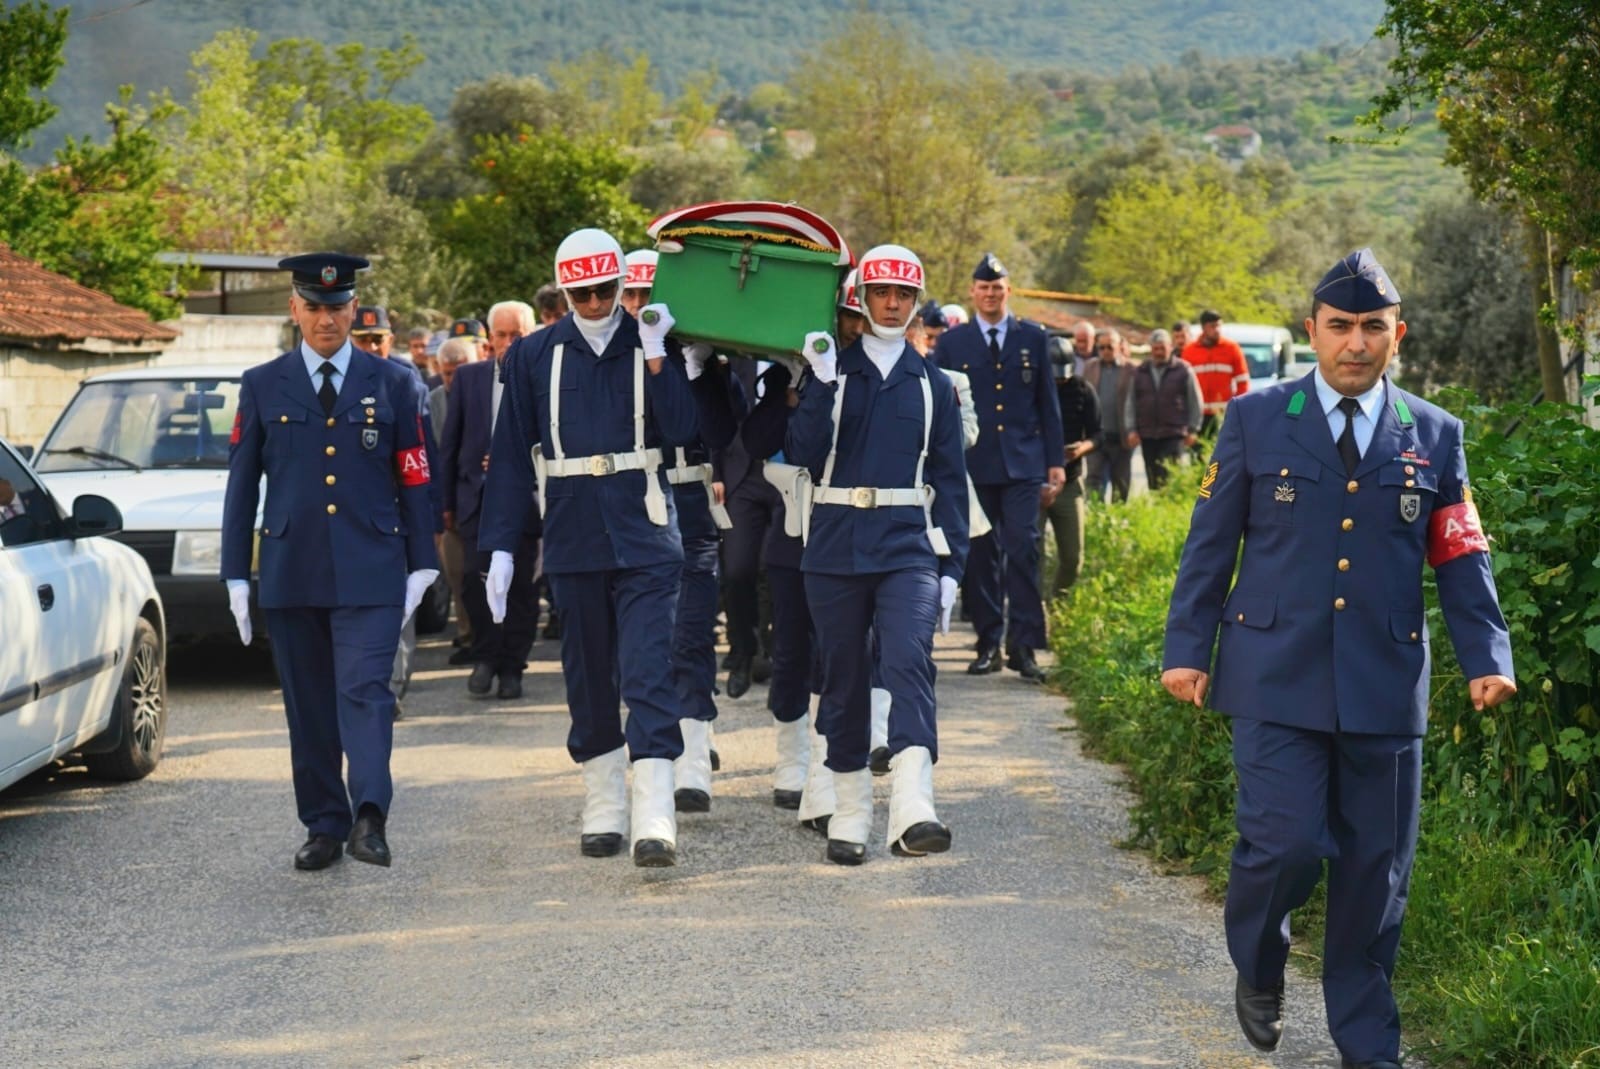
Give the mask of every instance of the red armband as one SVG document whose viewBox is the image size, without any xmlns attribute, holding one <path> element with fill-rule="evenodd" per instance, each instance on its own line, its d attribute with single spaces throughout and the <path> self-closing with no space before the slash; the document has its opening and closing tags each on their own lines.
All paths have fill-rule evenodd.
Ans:
<svg viewBox="0 0 1600 1069">
<path fill-rule="evenodd" d="M 236 414 L 229 440 L 230 446 L 238 445 L 241 439 L 242 431 L 242 413 L 236 410 Z"/>
<path fill-rule="evenodd" d="M 1454 505 L 1434 509 L 1431 516 L 1428 544 L 1428 563 L 1436 568 L 1452 560 L 1473 553 L 1487 553 L 1489 549 L 1488 539 L 1482 528 L 1476 505 L 1468 500 Z"/>
<path fill-rule="evenodd" d="M 397 452 L 395 461 L 397 474 L 402 485 L 409 487 L 424 485 L 430 482 L 430 475 L 425 446 L 418 446 Z"/>
</svg>

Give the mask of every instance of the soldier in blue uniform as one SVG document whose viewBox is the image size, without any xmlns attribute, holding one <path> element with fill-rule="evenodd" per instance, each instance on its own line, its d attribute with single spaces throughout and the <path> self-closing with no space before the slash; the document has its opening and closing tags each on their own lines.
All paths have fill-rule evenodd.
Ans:
<svg viewBox="0 0 1600 1069">
<path fill-rule="evenodd" d="M 625 776 L 632 756 L 632 853 L 637 866 L 671 866 L 677 860 L 673 762 L 682 752 L 681 710 L 672 671 L 673 623 L 684 558 L 673 496 L 666 478 L 664 450 L 693 443 L 700 431 L 689 375 L 701 375 L 692 356 L 684 362 L 666 358 L 670 314 L 643 328 L 622 310 L 619 298 L 625 258 L 614 237 L 586 228 L 566 237 L 556 251 L 556 276 L 573 311 L 557 323 L 518 341 L 502 362 L 503 397 L 493 437 L 477 545 L 491 554 L 487 593 L 493 619 L 504 620 L 513 559 L 537 485 L 544 517 L 543 564 L 562 615 L 561 654 L 571 720 L 568 751 L 582 767 L 586 793 L 579 849 L 588 857 L 617 854 L 630 819 Z M 629 707 L 625 733 L 619 702 Z"/>
<path fill-rule="evenodd" d="M 977 657 L 967 670 L 975 675 L 998 671 L 1002 636 L 1007 650 L 1007 665 L 1032 683 L 1044 679 L 1033 652 L 1046 644 L 1039 571 L 1038 516 L 1042 504 L 1048 504 L 1065 483 L 1060 412 L 1050 372 L 1047 334 L 1040 328 L 1009 315 L 1009 273 L 992 254 L 986 254 L 973 273 L 974 319 L 941 334 L 933 358 L 942 367 L 964 372 L 970 379 L 981 431 L 966 459 L 979 501 L 993 528 L 991 535 L 974 540 L 967 587 L 973 603 L 969 608 L 979 639 Z"/>
<path fill-rule="evenodd" d="M 362 258 L 326 253 L 289 257 L 278 266 L 294 273 L 290 311 L 304 338 L 300 346 L 244 373 L 233 432 L 223 522 L 223 576 L 244 642 L 250 641 L 249 588 L 260 481 L 267 480 L 259 543 L 259 597 L 281 679 L 288 722 L 297 808 L 310 836 L 294 857 L 297 869 L 323 869 L 341 856 L 346 837 L 352 857 L 381 866 L 391 864 L 385 824 L 394 791 L 389 767 L 395 698 L 387 683 L 403 625 L 437 574 L 424 421 L 412 372 L 351 346 L 356 271 L 369 265 Z M 348 787 L 340 767 L 348 761 Z"/>
<path fill-rule="evenodd" d="M 932 770 L 937 754 L 932 646 L 935 626 L 947 627 L 967 550 L 968 504 L 959 403 L 952 383 L 905 341 L 905 332 L 923 288 L 923 267 L 915 254 L 899 245 L 883 245 L 869 251 L 858 264 L 858 283 L 869 330 L 840 354 L 827 334 L 808 335 L 805 352 L 812 373 L 789 420 L 784 453 L 809 469 L 815 482 L 814 509 L 802 564 L 823 676 L 817 727 L 828 739 L 827 767 L 833 772 L 835 807 L 828 829 L 827 857 L 838 864 L 861 864 L 871 824 L 870 687 L 874 659 L 867 632 L 875 630 L 883 684 L 892 697 L 889 731 L 892 785 L 887 839 L 893 853 L 915 856 L 949 849 L 951 830 L 938 820 L 933 804 Z"/>
<path fill-rule="evenodd" d="M 1441 606 L 1476 708 L 1493 707 L 1515 692 L 1510 647 L 1467 477 L 1460 420 L 1390 383 L 1384 372 L 1405 333 L 1396 288 L 1367 248 L 1336 263 L 1315 290 L 1306 328 L 1319 363 L 1313 374 L 1231 402 L 1196 502 L 1168 616 L 1162 682 L 1179 700 L 1211 705 L 1232 718 L 1238 835 L 1224 914 L 1230 952 L 1237 969 L 1236 1010 L 1244 1034 L 1257 1049 L 1273 1050 L 1280 1039 L 1290 912 L 1308 899 L 1329 861 L 1323 983 L 1329 1026 L 1347 1069 L 1397 1069 L 1401 1026 L 1390 987 L 1417 835 L 1430 657 L 1421 573 L 1424 559 L 1433 564 Z"/>
</svg>

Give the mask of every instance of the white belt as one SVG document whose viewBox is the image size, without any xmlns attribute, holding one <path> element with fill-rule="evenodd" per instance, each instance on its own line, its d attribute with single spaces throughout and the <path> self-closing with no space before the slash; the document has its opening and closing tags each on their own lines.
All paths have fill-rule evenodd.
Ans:
<svg viewBox="0 0 1600 1069">
<path fill-rule="evenodd" d="M 679 485 L 690 483 L 703 482 L 711 472 L 711 466 L 707 464 L 672 467 L 666 470 L 669 485 Z"/>
<path fill-rule="evenodd" d="M 552 459 L 546 459 L 544 463 L 545 472 L 549 477 L 606 476 L 628 471 L 639 470 L 661 465 L 662 450 L 653 448 L 640 451 L 611 454 L 600 454 L 583 457 Z"/>
<path fill-rule="evenodd" d="M 818 504 L 841 505 L 864 509 L 895 506 L 923 506 L 927 500 L 926 491 L 919 489 L 910 489 L 866 487 L 835 487 L 819 486 L 814 491 L 814 501 Z"/>
<path fill-rule="evenodd" d="M 669 485 L 702 484 L 705 490 L 710 514 L 716 527 L 720 530 L 729 530 L 733 525 L 726 506 L 717 502 L 714 487 L 714 474 L 712 465 L 708 463 L 693 465 L 677 463 L 665 470 Z M 674 460 L 681 461 L 681 450 L 674 446 L 672 451 Z"/>
</svg>

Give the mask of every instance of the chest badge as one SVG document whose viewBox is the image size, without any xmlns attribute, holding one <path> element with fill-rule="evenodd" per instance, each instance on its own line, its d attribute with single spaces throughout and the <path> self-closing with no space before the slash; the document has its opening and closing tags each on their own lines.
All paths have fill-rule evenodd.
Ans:
<svg viewBox="0 0 1600 1069">
<path fill-rule="evenodd" d="M 1284 482 L 1277 485 L 1274 492 L 1274 501 L 1281 503 L 1291 503 L 1295 500 L 1296 492 L 1294 485 L 1288 482 Z"/>
<path fill-rule="evenodd" d="M 363 405 L 371 405 L 375 404 L 375 398 L 371 397 L 363 397 L 359 403 Z"/>
<path fill-rule="evenodd" d="M 361 436 L 361 442 L 364 449 L 371 451 L 377 447 L 379 440 L 379 431 L 375 428 L 363 428 Z"/>
<path fill-rule="evenodd" d="M 1400 494 L 1399 509 L 1401 519 L 1407 523 L 1411 523 L 1419 518 L 1421 507 L 1421 498 L 1419 494 L 1413 493 Z"/>
</svg>

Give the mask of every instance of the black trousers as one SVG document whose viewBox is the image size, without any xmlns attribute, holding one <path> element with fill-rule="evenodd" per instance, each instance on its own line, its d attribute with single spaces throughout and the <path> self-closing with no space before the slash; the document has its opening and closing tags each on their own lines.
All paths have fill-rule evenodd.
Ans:
<svg viewBox="0 0 1600 1069">
<path fill-rule="evenodd" d="M 733 526 L 722 536 L 722 596 L 727 619 L 728 639 L 731 654 L 737 658 L 753 658 L 764 644 L 758 640 L 762 629 L 759 588 L 764 558 L 763 550 L 770 526 L 783 524 L 782 495 L 763 479 L 751 476 L 740 483 L 726 503 Z"/>
<path fill-rule="evenodd" d="M 533 575 L 538 555 L 538 538 L 524 534 L 513 557 L 514 569 L 507 599 L 507 613 L 503 623 L 494 624 L 487 601 L 486 577 L 493 554 L 475 549 L 475 537 L 463 572 L 462 595 L 472 626 L 472 662 L 492 664 L 497 675 L 520 675 L 524 670 L 534 640 L 538 616 L 538 601 L 533 582 Z"/>
</svg>

